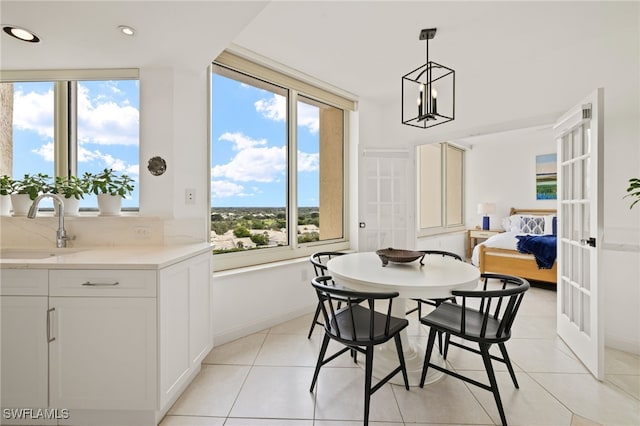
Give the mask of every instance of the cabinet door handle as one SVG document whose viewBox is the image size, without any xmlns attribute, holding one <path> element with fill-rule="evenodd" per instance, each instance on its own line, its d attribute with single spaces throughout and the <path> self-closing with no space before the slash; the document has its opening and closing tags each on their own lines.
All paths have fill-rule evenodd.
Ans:
<svg viewBox="0 0 640 426">
<path fill-rule="evenodd" d="M 56 308 L 51 308 L 47 310 L 47 339 L 48 343 L 50 343 L 56 340 L 55 337 L 51 337 L 51 313 L 56 310 L 54 309 Z"/>
<path fill-rule="evenodd" d="M 82 286 L 115 286 L 119 285 L 119 283 L 118 281 L 110 283 L 95 283 L 88 281 L 84 283 L 83 282 Z"/>
</svg>

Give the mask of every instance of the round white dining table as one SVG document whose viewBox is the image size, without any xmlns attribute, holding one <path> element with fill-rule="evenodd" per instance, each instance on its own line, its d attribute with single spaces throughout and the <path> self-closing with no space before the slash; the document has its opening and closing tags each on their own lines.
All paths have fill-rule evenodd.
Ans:
<svg viewBox="0 0 640 426">
<path fill-rule="evenodd" d="M 392 315 L 398 317 L 405 317 L 407 309 L 406 303 L 407 299 L 433 299 L 450 297 L 452 290 L 476 289 L 480 276 L 479 269 L 472 265 L 449 257 L 438 255 L 426 255 L 423 259 L 407 263 L 399 263 L 389 262 L 387 266 L 382 266 L 382 262 L 375 252 L 359 252 L 336 257 L 328 261 L 327 266 L 330 275 L 339 283 L 355 290 L 363 291 L 398 292 L 400 296 L 393 300 Z M 403 349 L 410 385 L 418 385 L 423 367 L 426 337 L 424 342 L 410 344 L 406 328 L 401 334 Z M 383 377 L 399 364 L 395 346 L 392 341 L 377 348 L 374 357 L 374 377 Z M 443 374 L 434 369 L 430 369 L 425 383 L 430 383 L 439 379 Z M 391 382 L 401 384 L 403 380 L 396 375 Z M 430 361 L 440 363 L 444 362 L 439 358 Z"/>
</svg>

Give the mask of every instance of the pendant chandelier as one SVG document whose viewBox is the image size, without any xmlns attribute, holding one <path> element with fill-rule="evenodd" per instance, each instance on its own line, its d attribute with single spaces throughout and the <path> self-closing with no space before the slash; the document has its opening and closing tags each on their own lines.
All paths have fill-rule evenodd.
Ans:
<svg viewBox="0 0 640 426">
<path fill-rule="evenodd" d="M 436 28 L 420 30 L 419 40 L 426 40 L 426 63 L 406 74 L 402 78 L 402 123 L 408 125 L 421 128 L 428 128 L 454 120 L 455 112 L 455 70 L 429 60 L 429 41 L 435 37 Z"/>
</svg>

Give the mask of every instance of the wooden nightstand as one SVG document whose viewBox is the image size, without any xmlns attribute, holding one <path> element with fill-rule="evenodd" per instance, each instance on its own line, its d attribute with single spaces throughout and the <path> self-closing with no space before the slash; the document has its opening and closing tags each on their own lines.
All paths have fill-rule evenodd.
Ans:
<svg viewBox="0 0 640 426">
<path fill-rule="evenodd" d="M 475 229 L 467 229 L 467 258 L 471 258 L 473 249 L 478 242 L 478 239 L 486 239 L 490 237 L 498 234 L 504 232 L 503 230 L 485 230 L 477 228 Z M 471 244 L 473 239 L 473 245 Z"/>
</svg>

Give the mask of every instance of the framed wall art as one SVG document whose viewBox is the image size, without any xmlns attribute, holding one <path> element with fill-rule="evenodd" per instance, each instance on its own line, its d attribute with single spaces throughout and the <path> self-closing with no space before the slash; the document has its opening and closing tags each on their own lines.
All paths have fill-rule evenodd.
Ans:
<svg viewBox="0 0 640 426">
<path fill-rule="evenodd" d="M 555 153 L 536 156 L 536 200 L 553 200 L 557 199 L 557 154 Z"/>
</svg>

